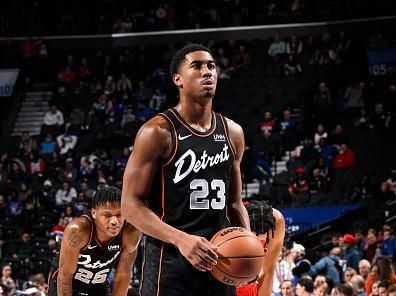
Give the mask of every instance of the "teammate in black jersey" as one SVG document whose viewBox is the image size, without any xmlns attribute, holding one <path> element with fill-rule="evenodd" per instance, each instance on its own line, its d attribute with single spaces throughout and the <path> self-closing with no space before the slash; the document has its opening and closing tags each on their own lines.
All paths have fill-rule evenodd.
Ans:
<svg viewBox="0 0 396 296">
<path fill-rule="evenodd" d="M 92 210 L 90 215 L 84 215 L 71 221 L 66 227 L 62 241 L 60 252 L 53 261 L 49 278 L 49 296 L 74 295 L 109 295 L 109 282 L 107 278 L 112 268 L 118 263 L 115 274 L 112 295 L 126 295 L 131 277 L 131 270 L 136 257 L 136 252 L 140 237 L 140 232 L 124 220 L 121 214 L 120 204 L 121 200 L 121 191 L 113 186 L 98 191 L 92 199 Z"/>
<path fill-rule="evenodd" d="M 125 218 L 148 236 L 146 241 L 144 263 L 140 293 L 144 296 L 235 295 L 235 288 L 223 284 L 213 279 L 208 271 L 217 260 L 216 247 L 209 242 L 213 234 L 228 225 L 241 226 L 249 229 L 249 218 L 241 198 L 241 181 L 240 164 L 244 150 L 244 138 L 242 128 L 233 121 L 212 111 L 212 101 L 215 94 L 217 79 L 216 66 L 210 50 L 202 45 L 190 44 L 178 51 L 173 58 L 171 64 L 171 72 L 173 81 L 178 88 L 180 97 L 179 103 L 174 107 L 148 121 L 139 131 L 135 140 L 134 148 L 125 170 L 122 197 L 122 210 Z"/>
</svg>

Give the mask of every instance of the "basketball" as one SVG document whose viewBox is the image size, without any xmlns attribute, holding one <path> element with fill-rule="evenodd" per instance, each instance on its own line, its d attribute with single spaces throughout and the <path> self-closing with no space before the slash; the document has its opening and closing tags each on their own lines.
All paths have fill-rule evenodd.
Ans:
<svg viewBox="0 0 396 296">
<path fill-rule="evenodd" d="M 212 267 L 211 273 L 217 280 L 225 284 L 235 286 L 243 285 L 255 279 L 262 269 L 264 258 L 266 252 L 256 235 L 244 228 L 240 227 L 229 227 L 221 230 L 212 237 L 211 241 L 217 248 L 218 260 L 216 265 Z"/>
</svg>

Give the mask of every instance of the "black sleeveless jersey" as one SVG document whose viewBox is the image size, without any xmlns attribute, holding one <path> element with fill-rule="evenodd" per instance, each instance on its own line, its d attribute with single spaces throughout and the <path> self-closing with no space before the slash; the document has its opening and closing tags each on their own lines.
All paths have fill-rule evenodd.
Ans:
<svg viewBox="0 0 396 296">
<path fill-rule="evenodd" d="M 76 271 L 73 277 L 72 287 L 73 291 L 73 295 L 107 295 L 109 286 L 108 276 L 115 265 L 122 249 L 122 231 L 105 245 L 101 244 L 96 237 L 96 230 L 94 220 L 90 214 L 88 215 L 81 215 L 91 223 L 91 233 L 89 243 L 80 252 Z M 56 255 L 56 263 L 59 267 L 59 254 Z"/>
<path fill-rule="evenodd" d="M 229 225 L 227 213 L 227 204 L 231 169 L 235 156 L 228 134 L 228 129 L 226 121 L 222 115 L 212 112 L 211 128 L 205 132 L 198 131 L 188 125 L 176 110 L 172 108 L 159 115 L 165 118 L 171 126 L 172 148 L 171 156 L 162 162 L 158 169 L 152 192 L 148 201 L 148 205 L 163 221 L 172 226 L 187 233 L 202 236 L 210 239 L 214 233 Z"/>
</svg>

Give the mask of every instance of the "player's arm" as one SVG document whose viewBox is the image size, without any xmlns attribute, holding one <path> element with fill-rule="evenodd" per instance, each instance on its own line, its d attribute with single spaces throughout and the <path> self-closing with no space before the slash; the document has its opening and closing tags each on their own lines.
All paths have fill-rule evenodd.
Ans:
<svg viewBox="0 0 396 296">
<path fill-rule="evenodd" d="M 235 152 L 235 159 L 232 166 L 231 172 L 231 176 L 229 192 L 228 208 L 232 226 L 240 226 L 250 230 L 249 216 L 245 207 L 243 204 L 241 195 L 242 191 L 242 182 L 240 166 L 242 159 L 245 147 L 244 136 L 243 131 L 240 125 L 236 124 L 234 121 L 227 119 L 227 123 L 229 131 L 230 140 L 232 145 Z"/>
<path fill-rule="evenodd" d="M 57 279 L 57 296 L 72 296 L 72 281 L 74 273 L 76 272 L 79 255 L 82 248 L 83 248 L 88 244 L 90 236 L 90 230 L 91 226 L 87 220 L 83 218 L 78 218 L 70 222 L 65 229 L 64 234 L 61 245 L 60 254 L 59 269 Z"/>
<path fill-rule="evenodd" d="M 132 274 L 132 268 L 136 258 L 137 252 L 138 247 L 141 235 L 140 231 L 127 222 L 123 229 L 122 238 L 122 250 L 120 255 L 118 264 L 116 269 L 114 281 L 114 286 L 112 292 L 112 296 L 124 296 L 128 294 L 128 289 Z"/>
<path fill-rule="evenodd" d="M 267 254 L 264 259 L 263 270 L 263 276 L 259 279 L 258 296 L 271 296 L 272 292 L 272 283 L 275 267 L 279 256 L 283 246 L 285 234 L 285 221 L 283 215 L 277 210 L 273 208 L 273 214 L 275 218 L 275 225 L 274 238 L 271 237 L 272 233 L 269 233 L 270 237 L 269 242 L 267 246 L 268 250 Z"/>
<path fill-rule="evenodd" d="M 146 201 L 150 193 L 152 184 L 154 179 L 159 161 L 165 156 L 170 154 L 171 140 L 170 128 L 165 119 L 158 116 L 152 119 L 143 126 L 139 131 L 136 137 L 133 150 L 126 167 L 123 178 L 122 200 L 121 203 L 122 214 L 126 219 L 130 223 L 143 232 L 159 240 L 175 245 L 186 259 L 198 269 L 203 271 L 211 269 L 211 264 L 216 264 L 217 256 L 214 250 L 214 246 L 204 238 L 190 235 L 171 226 L 163 221 L 147 206 Z"/>
</svg>

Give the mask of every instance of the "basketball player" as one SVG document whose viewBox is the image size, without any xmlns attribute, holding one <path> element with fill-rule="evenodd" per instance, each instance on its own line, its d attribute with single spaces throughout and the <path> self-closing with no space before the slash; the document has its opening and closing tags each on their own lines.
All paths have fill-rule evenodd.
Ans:
<svg viewBox="0 0 396 296">
<path fill-rule="evenodd" d="M 240 287 L 237 290 L 237 296 L 268 296 L 272 295 L 272 282 L 275 270 L 276 263 L 278 260 L 284 242 L 285 232 L 285 223 L 283 215 L 277 210 L 273 209 L 271 205 L 264 201 L 252 201 L 247 207 L 250 219 L 251 229 L 258 237 L 262 241 L 263 247 L 267 249 L 267 254 L 264 258 L 264 262 L 262 270 L 257 282 L 252 284 Z"/>
<path fill-rule="evenodd" d="M 115 274 L 112 295 L 126 295 L 131 277 L 131 270 L 136 256 L 136 252 L 140 237 L 140 232 L 124 220 L 121 214 L 120 204 L 121 200 L 121 191 L 113 186 L 98 191 L 93 197 L 91 214 L 82 216 L 71 221 L 66 227 L 62 241 L 60 252 L 53 261 L 49 278 L 49 296 L 80 295 L 90 296 L 95 295 L 110 295 L 108 276 L 117 261 L 118 263 Z"/>
<path fill-rule="evenodd" d="M 133 149 L 124 174 L 124 185 L 122 195 L 122 210 L 125 218 L 148 236 L 145 246 L 145 254 L 140 294 L 146 296 L 235 295 L 235 288 L 221 283 L 211 277 L 209 271 L 212 265 L 217 263 L 216 247 L 209 242 L 210 238 L 221 229 L 230 225 L 243 227 L 250 229 L 248 215 L 241 198 L 241 183 L 240 164 L 244 149 L 244 138 L 242 128 L 234 122 L 212 111 L 212 101 L 215 94 L 217 79 L 216 67 L 213 57 L 208 48 L 197 44 L 190 44 L 178 51 L 171 61 L 171 72 L 173 81 L 178 88 L 180 97 L 179 103 L 174 107 L 149 120 L 138 132 Z"/>
</svg>

